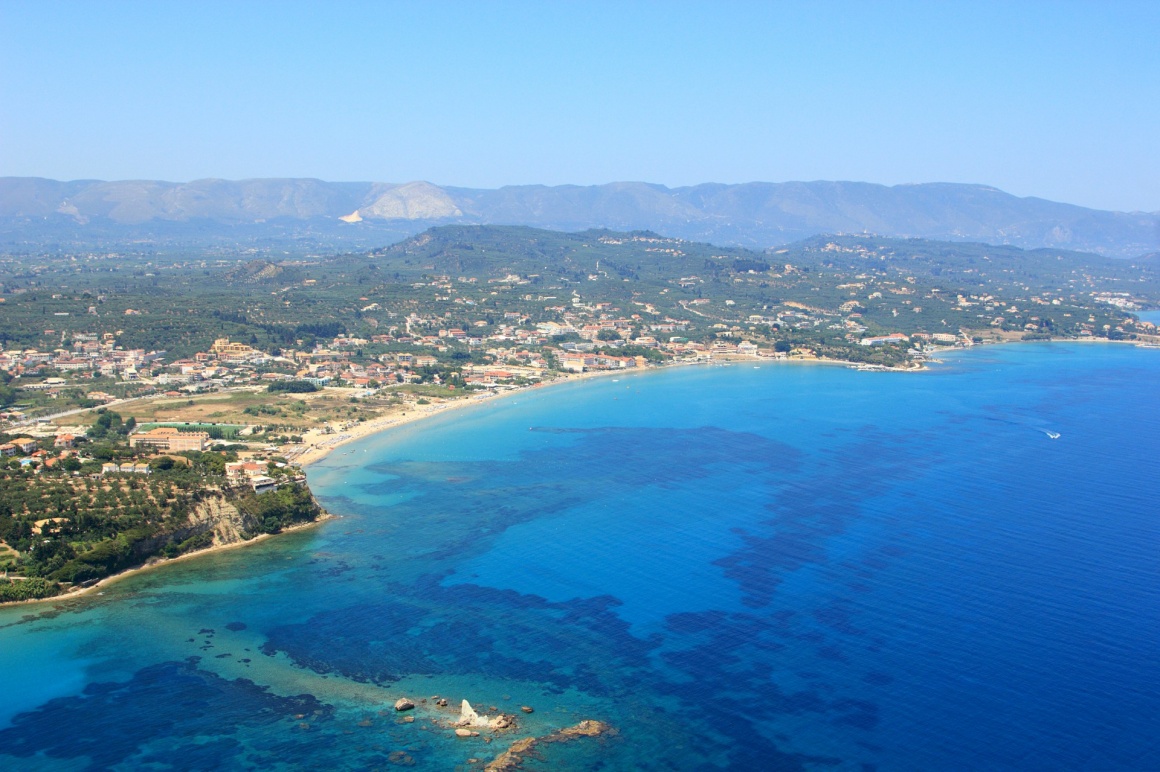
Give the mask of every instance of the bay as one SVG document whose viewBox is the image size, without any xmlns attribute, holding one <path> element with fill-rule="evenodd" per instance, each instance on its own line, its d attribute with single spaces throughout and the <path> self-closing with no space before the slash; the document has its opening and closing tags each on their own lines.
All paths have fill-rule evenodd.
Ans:
<svg viewBox="0 0 1160 772">
<path fill-rule="evenodd" d="M 529 390 L 349 444 L 307 471 L 313 489 L 339 520 L 252 546 L 179 562 L 111 584 L 99 596 L 0 610 L 0 666 L 9 697 L 0 704 L 0 764 L 13 769 L 481 767 L 512 739 L 459 738 L 430 720 L 447 718 L 428 699 L 437 695 L 519 715 L 521 736 L 542 735 L 587 718 L 607 721 L 617 734 L 544 746 L 528 769 L 1137 769 L 1151 766 L 1160 701 L 1160 424 L 1155 411 L 1160 352 L 1124 345 L 1054 344 L 985 347 L 953 354 L 924 373 L 864 373 L 837 366 L 771 364 L 679 368 Z M 400 723 L 390 706 L 400 694 L 422 700 L 414 723 Z"/>
</svg>

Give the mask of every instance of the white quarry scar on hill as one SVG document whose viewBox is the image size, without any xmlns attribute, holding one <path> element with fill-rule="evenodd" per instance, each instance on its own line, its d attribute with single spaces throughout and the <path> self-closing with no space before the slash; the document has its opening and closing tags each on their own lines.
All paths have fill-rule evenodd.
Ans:
<svg viewBox="0 0 1160 772">
<path fill-rule="evenodd" d="M 372 203 L 341 219 L 348 222 L 355 222 L 368 218 L 420 220 L 437 219 L 462 216 L 462 212 L 447 193 L 438 187 L 426 182 L 413 182 L 387 188 Z"/>
</svg>

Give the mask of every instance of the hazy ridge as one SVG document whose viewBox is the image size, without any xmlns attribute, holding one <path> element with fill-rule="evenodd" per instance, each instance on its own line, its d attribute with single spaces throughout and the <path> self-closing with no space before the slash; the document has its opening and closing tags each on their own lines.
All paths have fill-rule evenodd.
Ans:
<svg viewBox="0 0 1160 772">
<path fill-rule="evenodd" d="M 433 224 L 459 223 L 524 225 L 563 230 L 594 228 L 649 229 L 677 237 L 723 244 L 762 247 L 783 244 L 821 233 L 871 233 L 885 236 L 977 241 L 1030 248 L 1054 247 L 1128 258 L 1160 250 L 1160 213 L 1102 211 L 1036 198 L 1019 198 L 989 186 L 947 183 L 889 186 L 855 182 L 812 182 L 709 184 L 675 188 L 633 181 L 591 186 L 509 186 L 493 190 L 437 186 L 430 183 L 329 182 L 313 179 L 198 180 L 186 183 L 155 181 L 68 181 L 0 177 L 0 230 L 4 241 L 47 241 L 57 238 L 83 238 L 86 233 L 141 238 L 178 232 L 193 239 L 222 237 L 237 229 L 251 236 L 293 236 L 342 237 L 385 227 L 396 234 L 415 233 Z"/>
</svg>

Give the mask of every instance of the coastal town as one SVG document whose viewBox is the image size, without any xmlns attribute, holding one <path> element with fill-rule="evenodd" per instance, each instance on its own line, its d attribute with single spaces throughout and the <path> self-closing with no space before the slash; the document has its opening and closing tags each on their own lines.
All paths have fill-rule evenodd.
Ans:
<svg viewBox="0 0 1160 772">
<path fill-rule="evenodd" d="M 0 772 L 887 772 L 895 770 L 1160 770 L 1160 411 L 1160 99 L 1160 2 L 527 2 L 184 2 L 0 1 Z"/>
<path fill-rule="evenodd" d="M 1060 257 L 1052 275 L 1020 266 L 1025 254 L 1010 250 L 993 278 L 979 271 L 978 245 L 958 247 L 961 257 L 949 257 L 946 247 L 833 239 L 768 253 L 729 250 L 646 234 L 560 234 L 520 230 L 448 228 L 365 254 L 306 259 L 199 262 L 83 255 L 44 263 L 32 272 L 0 258 L 0 469 L 6 513 L 0 524 L 0 602 L 80 591 L 112 573 L 318 520 L 323 511 L 311 499 L 303 468 L 353 439 L 508 392 L 607 373 L 624 373 L 675 365 L 828 361 L 866 370 L 918 371 L 945 349 L 1019 340 L 1087 339 L 1158 345 L 1157 329 L 1133 313 L 1160 296 L 1160 283 L 1114 263 L 1095 271 Z M 908 263 L 882 261 L 903 247 L 912 251 Z M 133 517 L 122 518 L 119 495 L 132 504 Z"/>
</svg>

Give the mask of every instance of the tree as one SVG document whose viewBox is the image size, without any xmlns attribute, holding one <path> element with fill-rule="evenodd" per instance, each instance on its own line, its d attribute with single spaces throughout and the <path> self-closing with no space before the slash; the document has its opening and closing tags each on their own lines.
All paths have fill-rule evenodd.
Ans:
<svg viewBox="0 0 1160 772">
<path fill-rule="evenodd" d="M 149 463 L 149 466 L 155 471 L 167 471 L 173 469 L 174 465 L 174 460 L 170 457 L 164 456 L 152 459 Z"/>
</svg>

